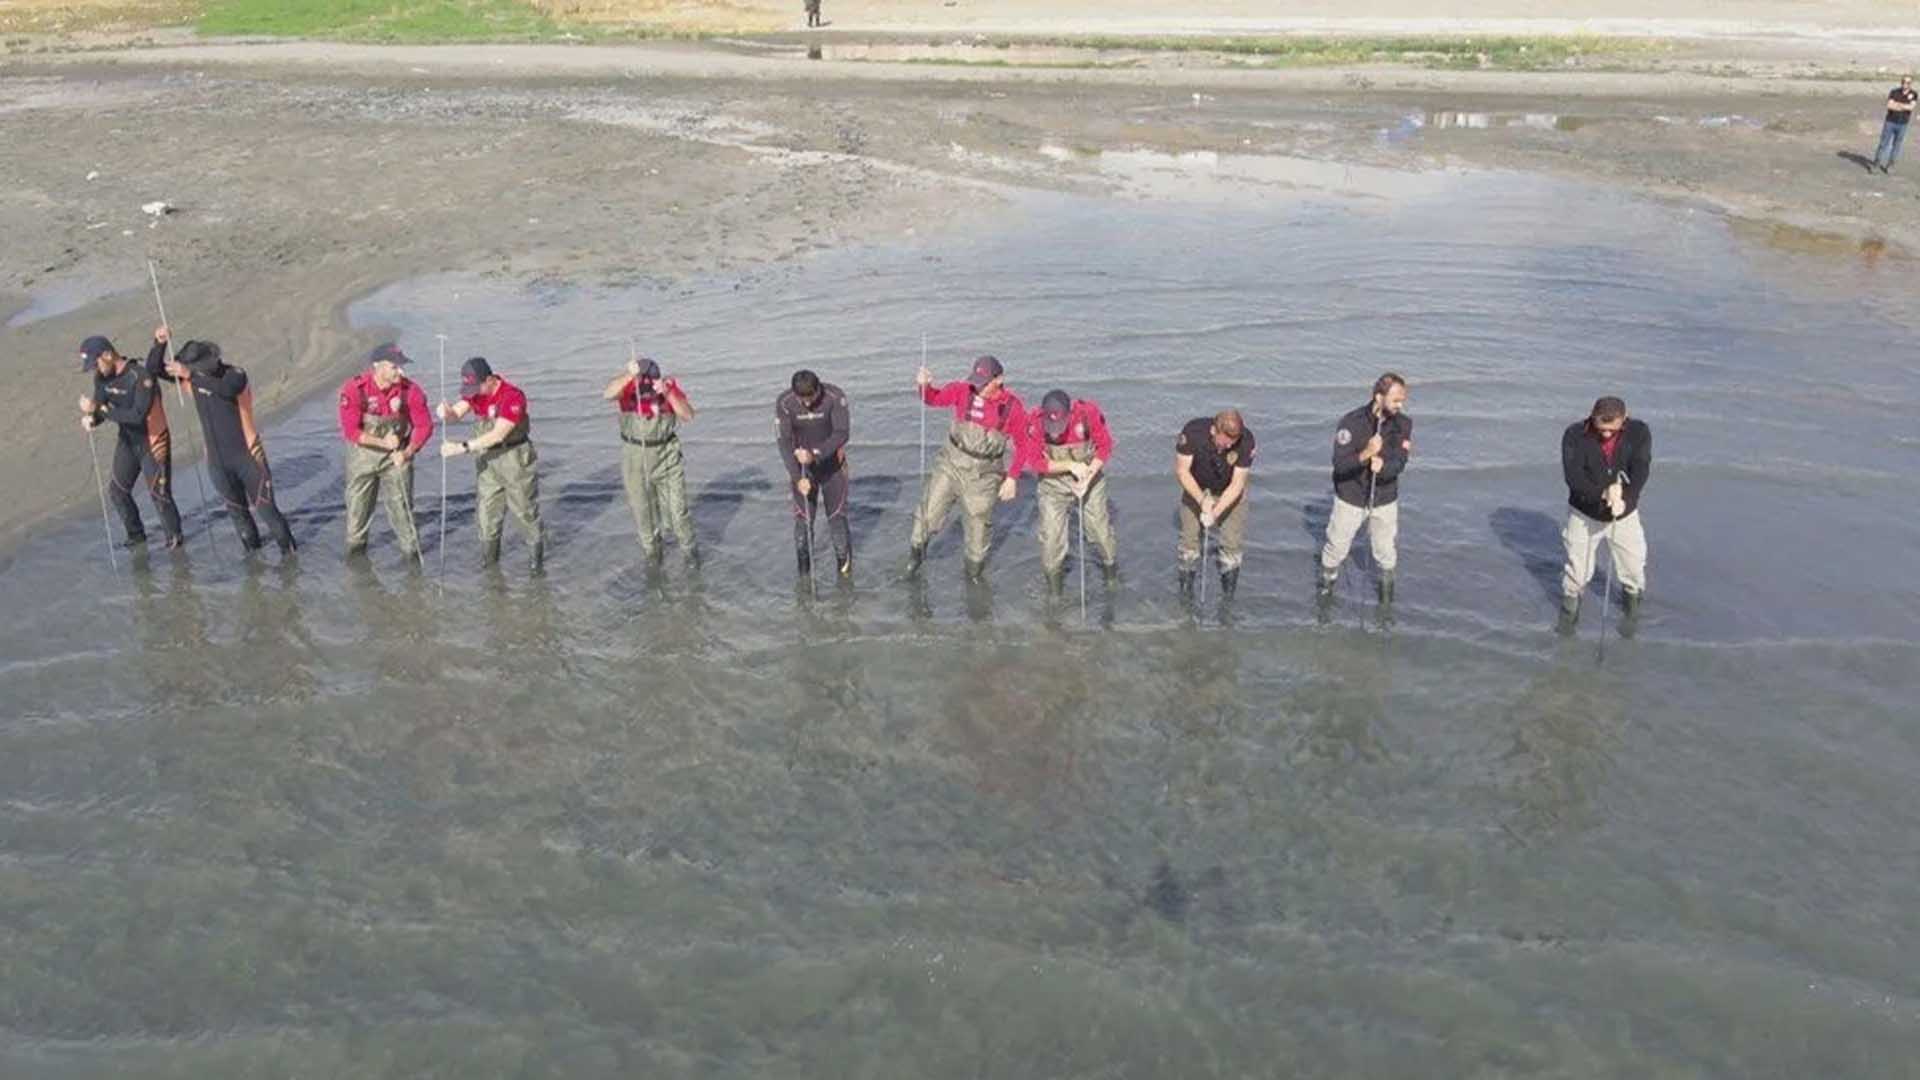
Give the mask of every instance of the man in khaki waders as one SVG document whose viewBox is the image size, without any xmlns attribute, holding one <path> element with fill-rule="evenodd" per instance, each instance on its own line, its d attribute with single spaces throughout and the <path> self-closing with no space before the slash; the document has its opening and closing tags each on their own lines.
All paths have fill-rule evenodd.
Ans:
<svg viewBox="0 0 1920 1080">
<path fill-rule="evenodd" d="M 441 403 L 437 409 L 442 422 L 472 417 L 478 425 L 478 436 L 468 440 L 442 439 L 442 457 L 470 454 L 475 456 L 477 521 L 482 544 L 482 564 L 490 566 L 498 564 L 505 513 L 510 508 L 530 544 L 529 569 L 537 572 L 542 568 L 544 547 L 538 504 L 537 455 L 530 439 L 530 418 L 525 393 L 493 372 L 485 357 L 472 357 L 463 364 L 461 372 L 462 398 L 457 403 Z"/>
<path fill-rule="evenodd" d="M 346 528 L 348 557 L 365 553 L 375 498 L 381 500 L 405 557 L 417 561 L 420 557 L 420 542 L 413 515 L 413 458 L 433 434 L 434 422 L 423 390 L 401 373 L 410 360 L 397 345 L 390 343 L 376 347 L 369 356 L 370 369 L 348 380 L 341 388 L 339 402 L 339 427 L 348 447 L 346 461 Z"/>
<path fill-rule="evenodd" d="M 1204 547 L 1210 533 L 1214 541 L 1220 575 L 1222 599 L 1233 599 L 1244 551 L 1247 522 L 1246 497 L 1255 455 L 1255 438 L 1236 409 L 1226 409 L 1214 416 L 1193 419 L 1183 427 L 1176 443 L 1175 475 L 1182 493 L 1179 509 L 1178 580 L 1182 596 L 1192 596 L 1196 574 L 1204 570 Z"/>
<path fill-rule="evenodd" d="M 953 416 L 947 443 L 937 456 L 913 519 L 908 573 L 918 573 L 929 539 L 945 527 L 947 515 L 956 501 L 961 502 L 968 577 L 981 577 L 990 548 L 994 501 L 1012 501 L 1017 491 L 1016 477 L 1023 462 L 1017 441 L 1025 437 L 1025 411 L 1018 397 L 1005 387 L 1003 369 L 996 357 L 982 356 L 975 363 L 968 378 L 933 389 L 931 372 L 923 366 L 916 375 L 924 405 L 952 409 Z"/>
<path fill-rule="evenodd" d="M 684 463 L 676 427 L 694 419 L 695 411 L 676 379 L 664 377 L 658 364 L 650 359 L 635 359 L 604 388 L 603 399 L 616 402 L 620 416 L 620 434 L 624 445 L 623 480 L 646 557 L 657 562 L 662 556 L 662 523 L 672 529 L 688 567 L 698 567 L 699 552 L 686 491 Z"/>
<path fill-rule="evenodd" d="M 1105 471 L 1114 443 L 1101 410 L 1094 402 L 1073 400 L 1062 390 L 1053 390 L 1043 398 L 1040 410 L 1031 417 L 1026 434 L 1027 467 L 1040 475 L 1036 491 L 1039 514 L 1038 533 L 1044 572 L 1049 588 L 1058 594 L 1064 587 L 1064 569 L 1069 549 L 1069 528 L 1076 505 L 1080 509 L 1085 537 L 1097 549 L 1105 578 L 1110 584 L 1117 576 L 1117 543 L 1111 522 Z"/>
</svg>

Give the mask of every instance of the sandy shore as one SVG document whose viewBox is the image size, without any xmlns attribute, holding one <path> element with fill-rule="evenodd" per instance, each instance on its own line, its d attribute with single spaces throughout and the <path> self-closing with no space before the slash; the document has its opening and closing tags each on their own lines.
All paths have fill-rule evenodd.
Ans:
<svg viewBox="0 0 1920 1080">
<path fill-rule="evenodd" d="M 181 335 L 213 337 L 251 370 L 270 410 L 345 376 L 372 335 L 345 326 L 343 304 L 389 280 L 447 268 L 604 282 L 730 273 L 848 243 L 928 233 L 990 213 L 1009 185 L 1104 190 L 1114 182 L 1068 148 L 1235 151 L 1412 171 L 1440 164 L 1541 171 L 1612 183 L 1765 223 L 1761 236 L 1845 255 L 1920 250 L 1920 187 L 1911 176 L 1873 177 L 1843 155 L 1870 151 L 1899 42 L 1863 40 L 1845 29 L 1875 5 L 1830 5 L 1803 33 L 1693 45 L 1642 71 L 1514 73 L 1389 67 L 1240 70 L 1163 63 L 1122 70 L 807 61 L 801 45 L 371 47 L 185 43 L 160 48 L 11 55 L 0 68 L 0 218 L 8 243 L 0 274 L 0 337 L 14 377 L 16 450 L 0 469 L 0 538 L 52 514 L 93 505 L 92 477 L 71 408 L 83 385 L 70 357 L 82 335 L 104 331 L 132 349 L 155 323 L 143 260 L 157 259 Z M 178 210 L 156 219 L 139 208 L 157 199 Z M 1807 5 L 1770 4 L 1783 19 Z M 861 5 L 827 5 L 851 20 Z"/>
</svg>

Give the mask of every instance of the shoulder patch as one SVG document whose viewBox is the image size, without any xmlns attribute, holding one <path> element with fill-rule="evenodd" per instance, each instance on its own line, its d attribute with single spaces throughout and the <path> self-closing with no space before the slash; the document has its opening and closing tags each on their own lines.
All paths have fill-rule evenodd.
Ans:
<svg viewBox="0 0 1920 1080">
<path fill-rule="evenodd" d="M 342 391 L 339 400 L 340 407 L 347 407 L 350 402 L 349 395 Z"/>
<path fill-rule="evenodd" d="M 1335 444 L 1339 446 L 1347 446 L 1352 440 L 1352 434 L 1350 430 L 1344 427 L 1337 428 L 1334 438 Z"/>
<path fill-rule="evenodd" d="M 1182 431 L 1179 435 L 1177 440 L 1177 444 L 1180 448 L 1184 449 L 1189 446 L 1189 440 L 1186 432 Z"/>
</svg>

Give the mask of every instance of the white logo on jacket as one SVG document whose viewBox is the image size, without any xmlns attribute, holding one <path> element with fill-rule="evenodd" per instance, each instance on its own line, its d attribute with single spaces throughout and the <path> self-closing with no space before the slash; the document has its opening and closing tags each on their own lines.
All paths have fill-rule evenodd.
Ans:
<svg viewBox="0 0 1920 1080">
<path fill-rule="evenodd" d="M 1348 445 L 1352 439 L 1352 434 L 1347 428 L 1340 428 L 1336 430 L 1335 439 L 1335 444 L 1341 446 Z"/>
</svg>

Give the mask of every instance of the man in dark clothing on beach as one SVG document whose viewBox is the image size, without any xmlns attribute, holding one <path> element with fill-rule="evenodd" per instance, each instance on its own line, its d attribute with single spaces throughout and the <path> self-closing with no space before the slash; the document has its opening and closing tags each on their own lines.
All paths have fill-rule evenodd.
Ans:
<svg viewBox="0 0 1920 1080">
<path fill-rule="evenodd" d="M 118 424 L 118 437 L 111 470 L 110 499 L 121 517 L 125 534 L 124 545 L 130 547 L 146 542 L 145 530 L 132 494 L 133 483 L 144 474 L 154 508 L 160 517 L 167 549 L 179 548 L 182 540 L 181 520 L 171 492 L 170 430 L 158 386 L 166 353 L 163 328 L 158 332 L 144 364 L 137 364 L 121 356 L 106 337 L 95 335 L 81 343 L 81 370 L 94 376 L 92 394 L 78 399 L 82 425 L 88 432 L 107 419 Z"/>
<path fill-rule="evenodd" d="M 1899 154 L 1919 94 L 1914 90 L 1911 75 L 1902 78 L 1900 84 L 1890 92 L 1886 105 L 1887 110 L 1873 164 L 1879 167 L 1884 175 L 1889 173 Z"/>
<path fill-rule="evenodd" d="M 275 502 L 267 456 L 254 421 L 251 392 L 246 371 L 225 363 L 217 343 L 190 340 L 164 368 L 167 375 L 189 387 L 207 443 L 206 470 L 234 523 L 244 549 L 250 552 L 262 547 L 262 538 L 253 516 L 256 511 L 265 522 L 283 556 L 291 555 L 297 547 L 288 524 Z M 167 330 L 163 326 L 159 338 L 164 345 Z"/>
<path fill-rule="evenodd" d="M 1329 595 L 1361 525 L 1367 526 L 1372 553 L 1380 574 L 1377 589 L 1381 604 L 1392 604 L 1397 560 L 1398 480 L 1411 455 L 1412 420 L 1404 413 L 1407 391 L 1405 380 L 1395 373 L 1385 373 L 1376 381 L 1370 401 L 1343 416 L 1334 432 L 1332 454 L 1334 497 L 1321 559 L 1320 588 L 1322 596 Z"/>
</svg>

